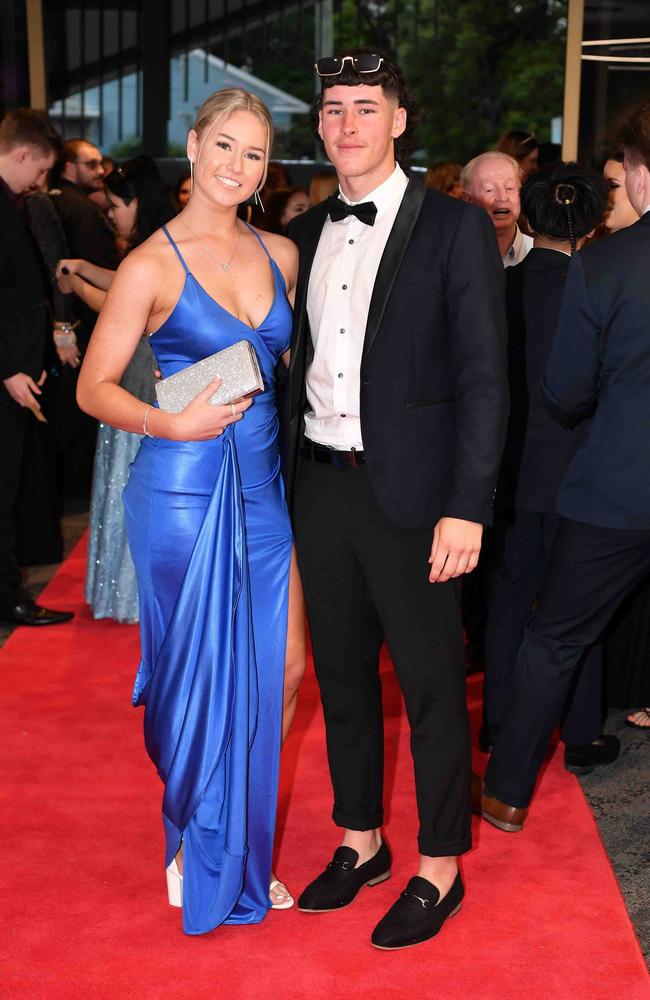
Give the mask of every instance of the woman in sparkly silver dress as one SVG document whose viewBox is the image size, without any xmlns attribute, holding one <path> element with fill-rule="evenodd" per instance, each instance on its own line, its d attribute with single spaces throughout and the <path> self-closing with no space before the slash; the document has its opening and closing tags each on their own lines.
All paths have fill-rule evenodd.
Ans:
<svg viewBox="0 0 650 1000">
<path fill-rule="evenodd" d="M 96 618 L 112 618 L 120 622 L 134 623 L 138 621 L 138 593 L 135 572 L 125 532 L 122 494 L 129 476 L 129 467 L 139 448 L 140 436 L 99 423 L 91 499 L 85 598 Z M 172 202 L 153 162 L 143 157 L 128 161 L 110 173 L 105 182 L 111 220 L 118 234 L 127 240 L 131 250 L 175 215 Z M 61 289 L 76 294 L 95 310 L 100 310 L 115 273 L 82 260 L 63 260 L 58 263 L 57 272 Z M 154 397 L 154 359 L 147 337 L 143 336 L 120 384 L 129 392 L 144 402 L 152 402 Z"/>
</svg>

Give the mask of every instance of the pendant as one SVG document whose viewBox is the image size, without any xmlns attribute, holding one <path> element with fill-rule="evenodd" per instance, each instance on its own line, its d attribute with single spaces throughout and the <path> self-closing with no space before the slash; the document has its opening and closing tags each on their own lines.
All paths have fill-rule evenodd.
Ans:
<svg viewBox="0 0 650 1000">
<path fill-rule="evenodd" d="M 229 263 L 225 263 L 221 266 L 225 273 L 231 270 L 231 264 Z"/>
</svg>

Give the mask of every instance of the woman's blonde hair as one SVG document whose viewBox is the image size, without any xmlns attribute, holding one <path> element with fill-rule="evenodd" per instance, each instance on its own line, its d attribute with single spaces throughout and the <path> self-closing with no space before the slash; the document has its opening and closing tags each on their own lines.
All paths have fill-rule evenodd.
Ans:
<svg viewBox="0 0 650 1000">
<path fill-rule="evenodd" d="M 193 128 L 199 140 L 199 147 L 196 158 L 198 160 L 199 153 L 208 132 L 215 124 L 225 122 L 234 112 L 245 111 L 254 115 L 265 127 L 267 135 L 264 169 L 258 188 L 262 187 L 266 178 L 274 133 L 272 116 L 268 108 L 258 96 L 241 88 L 227 88 L 215 92 L 206 99 L 198 111 Z"/>
</svg>

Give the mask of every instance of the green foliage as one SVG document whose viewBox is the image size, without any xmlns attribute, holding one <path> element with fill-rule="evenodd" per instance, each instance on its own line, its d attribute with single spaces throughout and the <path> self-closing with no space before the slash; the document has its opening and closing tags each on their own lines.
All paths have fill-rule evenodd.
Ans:
<svg viewBox="0 0 650 1000">
<path fill-rule="evenodd" d="M 549 138 L 550 118 L 562 113 L 567 0 L 334 0 L 334 50 L 366 45 L 383 49 L 399 60 L 427 116 L 417 133 L 425 162 L 448 158 L 462 163 L 477 153 L 493 147 L 503 131 L 516 127 L 535 130 L 541 142 Z M 316 83 L 313 70 L 314 8 L 305 4 L 297 12 L 271 15 L 251 26 L 244 41 L 233 36 L 228 56 L 236 65 L 246 64 L 257 76 L 305 101 L 312 101 Z M 309 124 L 304 118 L 279 135 L 274 156 L 298 157 L 313 154 L 315 147 Z"/>
<path fill-rule="evenodd" d="M 119 159 L 127 159 L 138 155 L 142 153 L 142 141 L 141 137 L 135 136 L 131 136 L 114 144 L 112 148 L 108 151 L 109 155 L 113 156 Z"/>
<path fill-rule="evenodd" d="M 316 141 L 310 120 L 296 119 L 288 128 L 276 129 L 272 152 L 272 159 L 288 159 L 313 158 L 316 150 Z"/>
<path fill-rule="evenodd" d="M 551 117 L 562 114 L 566 4 L 557 0 L 500 0 L 430 0 L 419 7 L 428 9 L 428 18 L 423 18 L 417 43 L 407 43 L 399 53 L 417 95 L 428 113 L 420 131 L 420 139 L 430 159 L 452 159 L 463 163 L 472 156 L 494 146 L 501 133 L 511 128 L 533 129 L 541 141 L 549 139 Z"/>
</svg>

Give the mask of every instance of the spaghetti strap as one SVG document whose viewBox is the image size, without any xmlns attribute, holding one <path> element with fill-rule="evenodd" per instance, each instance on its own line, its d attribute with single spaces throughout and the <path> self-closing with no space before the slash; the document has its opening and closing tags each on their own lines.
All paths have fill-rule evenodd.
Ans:
<svg viewBox="0 0 650 1000">
<path fill-rule="evenodd" d="M 189 269 L 175 242 L 171 236 L 165 224 L 161 227 L 171 245 L 174 250 L 186 273 L 186 274 L 190 274 Z"/>
<path fill-rule="evenodd" d="M 240 220 L 249 230 L 256 238 L 269 259 L 273 263 L 275 263 L 265 244 L 259 235 L 251 225 L 247 222 L 243 220 Z"/>
</svg>

